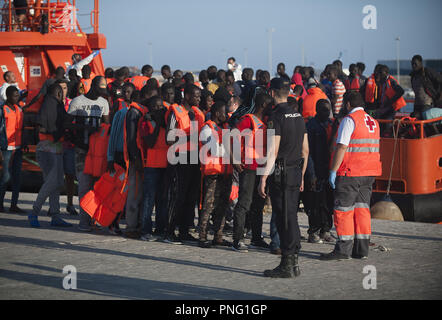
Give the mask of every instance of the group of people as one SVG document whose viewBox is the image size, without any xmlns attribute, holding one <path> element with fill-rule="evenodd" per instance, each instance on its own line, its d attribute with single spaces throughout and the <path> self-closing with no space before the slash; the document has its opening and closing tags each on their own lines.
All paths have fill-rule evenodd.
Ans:
<svg viewBox="0 0 442 320">
<path fill-rule="evenodd" d="M 236 71 L 240 69 L 232 57 L 228 62 L 230 70 L 218 70 L 214 65 L 200 72 L 198 82 L 192 74 L 174 70 L 166 65 L 161 68 L 162 84 L 154 78 L 152 65 L 143 66 L 141 75 L 130 77 L 128 68 L 106 69 L 104 76 L 92 74 L 89 64 L 97 52 L 83 60 L 76 54 L 73 58 L 74 65 L 67 72 L 61 67 L 57 68 L 54 78 L 48 80 L 40 93 L 45 98 L 39 111 L 37 160 L 42 170 L 44 181 L 28 218 L 31 227 L 40 227 L 38 217 L 45 202 L 49 197 L 51 225 L 57 227 L 73 227 L 60 216 L 60 193 L 66 178 L 70 214 L 77 214 L 72 202 L 75 177 L 78 182 L 78 196 L 81 201 L 91 190 L 99 191 L 97 182 L 106 173 L 124 172 L 125 203 L 109 227 L 111 233 L 145 241 L 160 240 L 171 244 L 196 243 L 203 248 L 222 246 L 245 253 L 250 248 L 265 249 L 281 256 L 281 265 L 264 273 L 269 277 L 291 277 L 300 275 L 298 256 L 301 247 L 297 213 L 301 199 L 309 219 L 308 241 L 312 243 L 337 242 L 334 251 L 321 257 L 325 260 L 362 259 L 367 258 L 370 235 L 370 200 L 374 177 L 382 175 L 379 151 L 380 127 L 376 119 L 392 119 L 395 112 L 404 106 L 403 91 L 386 66 L 378 65 L 369 78 L 363 76 L 365 66 L 360 63 L 350 65 L 350 76 L 345 76 L 340 60 L 328 65 L 317 80 L 312 67 L 296 67 L 291 78 L 286 73 L 284 64 L 279 64 L 276 77 L 272 79 L 268 71 L 243 68 L 240 81 Z M 19 105 L 20 91 L 11 82 L 9 74 L 0 126 L 0 136 L 3 158 L 3 174 L 0 189 L 2 206 L 11 161 L 13 188 L 11 212 L 24 213 L 17 205 L 18 199 L 22 151 L 25 147 L 23 136 L 23 111 Z M 440 76 L 422 69 L 422 59 L 417 56 L 413 60 L 414 77 L 413 88 L 429 97 L 415 107 L 422 115 L 440 102 Z M 272 203 L 271 244 L 262 237 L 263 211 L 268 195 Z M 90 233 L 97 227 L 86 207 L 80 206 L 79 230 Z M 225 143 L 233 129 L 238 130 L 241 153 L 238 159 Z M 224 238 L 227 222 L 233 223 L 233 244 Z M 191 235 L 197 211 L 199 237 Z M 124 216 L 127 226 L 123 233 L 119 227 L 119 222 Z M 252 231 L 250 245 L 246 245 L 244 239 L 248 231 Z M 260 146 L 257 139 L 264 131 L 266 138 Z M 338 238 L 332 237 L 333 216 Z M 429 82 L 434 91 L 426 90 Z M 155 223 L 151 220 L 155 207 Z M 38 96 L 23 108 L 37 101 Z M 429 75 L 436 81 L 427 81 Z"/>
</svg>

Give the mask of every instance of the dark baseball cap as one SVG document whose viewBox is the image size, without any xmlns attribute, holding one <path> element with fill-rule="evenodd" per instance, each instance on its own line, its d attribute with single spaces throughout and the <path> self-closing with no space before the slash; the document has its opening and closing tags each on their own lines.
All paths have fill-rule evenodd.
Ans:
<svg viewBox="0 0 442 320">
<path fill-rule="evenodd" d="M 290 81 L 284 78 L 273 78 L 270 83 L 270 89 L 280 90 L 281 89 L 286 89 L 290 88 Z"/>
</svg>

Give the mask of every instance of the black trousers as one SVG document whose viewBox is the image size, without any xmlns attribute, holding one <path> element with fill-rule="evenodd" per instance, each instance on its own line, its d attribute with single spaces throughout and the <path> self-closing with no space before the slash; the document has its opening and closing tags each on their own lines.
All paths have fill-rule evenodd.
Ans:
<svg viewBox="0 0 442 320">
<path fill-rule="evenodd" d="M 175 231 L 175 229 L 178 225 L 180 234 L 184 235 L 188 233 L 189 227 L 189 221 L 195 216 L 195 207 L 198 200 L 200 190 L 200 184 L 198 180 L 200 176 L 200 172 L 199 165 L 187 164 L 180 164 L 173 166 L 169 166 L 166 173 L 168 184 L 168 226 L 167 231 L 168 235 L 172 235 Z"/>
<path fill-rule="evenodd" d="M 263 211 L 265 204 L 265 199 L 259 196 L 258 192 L 259 178 L 254 170 L 245 169 L 242 173 L 239 174 L 239 191 L 238 202 L 234 210 L 234 216 L 233 239 L 236 243 L 244 238 L 244 230 L 247 213 L 249 216 L 252 232 L 252 241 L 257 241 L 261 239 L 262 235 L 263 215 Z"/>
<path fill-rule="evenodd" d="M 281 184 L 275 182 L 274 175 L 269 178 L 270 195 L 272 206 L 273 214 L 276 214 L 276 225 L 280 240 L 280 247 L 283 255 L 289 255 L 298 254 L 301 248 L 300 237 L 300 231 L 298 221 L 298 211 L 300 188 L 302 180 L 302 169 L 297 168 L 287 169 L 287 185 L 286 189 L 287 209 L 287 214 L 288 228 L 286 229 L 284 225 L 283 204 L 283 190 Z"/>
<path fill-rule="evenodd" d="M 334 204 L 333 193 L 327 181 L 320 183 L 318 190 L 308 190 L 303 193 L 303 201 L 306 211 L 308 218 L 309 225 L 308 234 L 323 233 L 330 232 L 333 226 L 333 208 Z"/>
</svg>

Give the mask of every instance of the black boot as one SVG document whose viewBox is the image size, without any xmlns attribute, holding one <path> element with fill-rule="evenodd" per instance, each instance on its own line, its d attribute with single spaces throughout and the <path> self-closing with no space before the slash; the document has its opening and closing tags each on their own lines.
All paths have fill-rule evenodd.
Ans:
<svg viewBox="0 0 442 320">
<path fill-rule="evenodd" d="M 293 266 L 294 276 L 296 277 L 300 276 L 301 273 L 300 270 L 298 259 L 298 254 L 294 254 L 296 255 L 293 255 Z"/>
<path fill-rule="evenodd" d="M 265 277 L 278 278 L 289 278 L 294 277 L 294 257 L 295 256 L 292 255 L 288 256 L 282 256 L 281 258 L 281 262 L 279 266 L 272 270 L 268 270 L 264 271 L 264 275 Z"/>
</svg>

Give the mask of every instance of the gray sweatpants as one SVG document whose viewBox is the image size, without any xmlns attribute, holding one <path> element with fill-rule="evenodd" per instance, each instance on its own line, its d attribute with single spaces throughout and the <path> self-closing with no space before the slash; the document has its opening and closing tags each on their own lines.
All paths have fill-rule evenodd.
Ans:
<svg viewBox="0 0 442 320">
<path fill-rule="evenodd" d="M 36 200 L 33 206 L 32 215 L 38 215 L 47 199 L 49 196 L 49 203 L 50 207 L 49 211 L 52 215 L 53 218 L 60 213 L 60 204 L 59 200 L 60 196 L 60 191 L 64 184 L 63 155 L 64 154 L 59 154 L 47 152 L 37 151 L 36 156 L 43 173 L 44 183 L 40 189 Z"/>
</svg>

